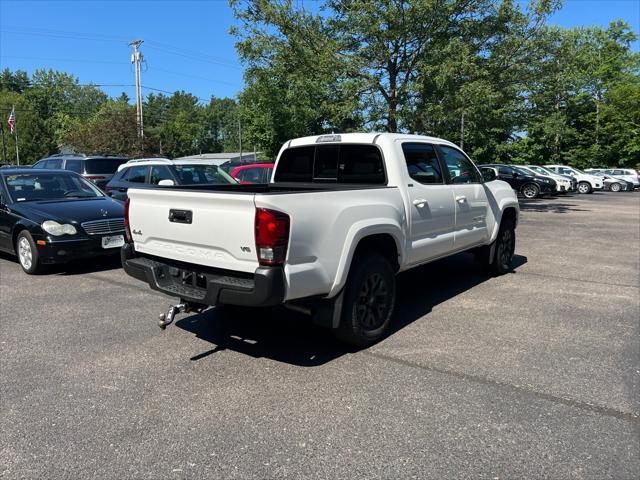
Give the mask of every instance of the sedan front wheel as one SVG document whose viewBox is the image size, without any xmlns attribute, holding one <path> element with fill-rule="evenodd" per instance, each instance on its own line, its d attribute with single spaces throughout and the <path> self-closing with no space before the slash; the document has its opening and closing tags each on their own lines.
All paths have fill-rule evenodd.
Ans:
<svg viewBox="0 0 640 480">
<path fill-rule="evenodd" d="M 521 192 L 524 197 L 528 199 L 533 199 L 539 196 L 540 190 L 540 188 L 535 184 L 530 183 L 532 184 L 527 184 L 522 187 Z"/>
<path fill-rule="evenodd" d="M 31 235 L 27 230 L 23 230 L 18 236 L 16 240 L 15 251 L 18 256 L 19 262 L 24 272 L 28 274 L 40 274 L 44 269 L 40 261 L 40 257 L 35 244 Z"/>
</svg>

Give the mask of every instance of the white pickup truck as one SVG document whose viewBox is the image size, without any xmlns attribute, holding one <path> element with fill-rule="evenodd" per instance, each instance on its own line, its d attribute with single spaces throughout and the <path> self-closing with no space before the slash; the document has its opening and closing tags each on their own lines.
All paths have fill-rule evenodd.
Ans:
<svg viewBox="0 0 640 480">
<path fill-rule="evenodd" d="M 151 288 L 181 299 L 159 321 L 163 329 L 179 311 L 199 311 L 209 306 L 235 305 L 257 307 L 281 304 L 312 315 L 316 323 L 332 328 L 340 340 L 359 346 L 367 346 L 382 337 L 391 320 L 396 299 L 396 273 L 463 251 L 472 250 L 496 275 L 509 271 L 515 249 L 515 230 L 519 213 L 518 201 L 510 185 L 489 174 L 484 179 L 472 161 L 454 144 L 438 138 L 400 134 L 357 133 L 306 137 L 288 141 L 279 152 L 271 183 L 258 185 L 165 186 L 154 189 L 129 189 L 125 218 L 130 241 L 122 248 L 122 265 L 128 274 L 149 284 Z"/>
</svg>

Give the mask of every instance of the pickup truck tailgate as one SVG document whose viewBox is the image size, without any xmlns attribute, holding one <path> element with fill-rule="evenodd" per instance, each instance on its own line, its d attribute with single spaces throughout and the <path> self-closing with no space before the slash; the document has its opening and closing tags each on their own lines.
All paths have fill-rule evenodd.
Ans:
<svg viewBox="0 0 640 480">
<path fill-rule="evenodd" d="M 136 251 L 164 258 L 217 268 L 253 273 L 259 265 L 255 250 L 254 224 L 255 218 L 254 193 L 234 193 L 190 191 L 167 188 L 158 189 L 129 189 L 128 194 L 130 199 L 129 224 Z"/>
</svg>

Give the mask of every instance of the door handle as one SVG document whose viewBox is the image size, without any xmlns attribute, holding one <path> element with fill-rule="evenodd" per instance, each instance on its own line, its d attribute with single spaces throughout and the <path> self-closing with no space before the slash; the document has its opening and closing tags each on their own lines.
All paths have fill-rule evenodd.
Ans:
<svg viewBox="0 0 640 480">
<path fill-rule="evenodd" d="M 418 207 L 419 208 L 423 208 L 424 206 L 427 202 L 427 200 L 425 199 L 419 198 L 421 199 L 416 199 L 412 202 L 414 206 Z"/>
<path fill-rule="evenodd" d="M 460 195 L 455 197 L 455 201 L 460 204 L 462 204 L 466 203 L 467 199 L 467 197 L 463 195 Z"/>
</svg>

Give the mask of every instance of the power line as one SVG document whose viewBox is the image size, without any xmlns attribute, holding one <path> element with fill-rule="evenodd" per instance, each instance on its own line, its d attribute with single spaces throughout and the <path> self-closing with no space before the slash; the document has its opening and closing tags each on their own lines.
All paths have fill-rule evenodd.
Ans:
<svg viewBox="0 0 640 480">
<path fill-rule="evenodd" d="M 52 61 L 56 61 L 78 63 L 86 63 L 109 64 L 126 65 L 126 62 L 118 61 L 93 60 L 87 59 L 60 58 L 46 57 L 18 56 L 20 55 L 0 55 L 0 58 L 5 58 L 26 59 L 31 60 Z"/>
<path fill-rule="evenodd" d="M 60 30 L 4 25 L 0 27 L 0 33 L 40 36 L 54 38 L 86 40 L 125 43 L 129 42 L 125 39 L 120 37 L 109 35 L 64 31 Z M 242 68 L 238 63 L 232 60 L 214 56 L 204 53 L 186 49 L 163 43 L 150 40 L 146 40 L 147 47 L 169 54 L 179 56 L 193 60 L 241 70 Z"/>
</svg>

